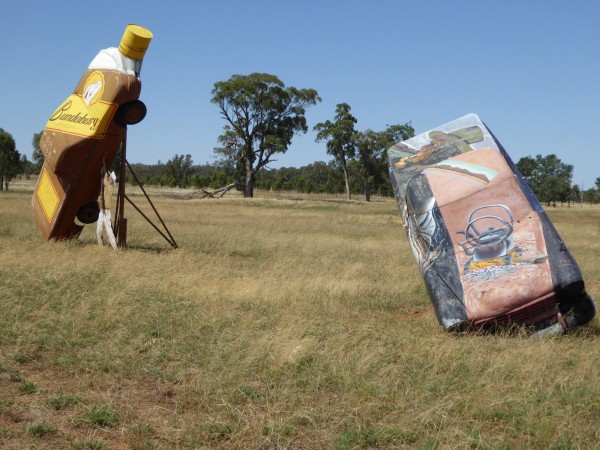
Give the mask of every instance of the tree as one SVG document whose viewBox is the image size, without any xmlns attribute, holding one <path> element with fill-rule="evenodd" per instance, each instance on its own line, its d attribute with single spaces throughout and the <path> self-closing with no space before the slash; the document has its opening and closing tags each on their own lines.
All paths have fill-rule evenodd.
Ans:
<svg viewBox="0 0 600 450">
<path fill-rule="evenodd" d="M 313 192 L 323 192 L 326 190 L 325 186 L 331 176 L 332 168 L 324 162 L 320 161 L 316 162 L 302 168 L 301 169 L 304 178 L 310 183 L 311 183 Z"/>
<path fill-rule="evenodd" d="M 40 146 L 40 142 L 43 131 L 38 133 L 34 133 L 32 140 L 33 151 L 32 156 L 33 161 L 36 165 L 36 169 L 38 172 L 40 171 L 44 161 L 44 157 Z"/>
<path fill-rule="evenodd" d="M 354 127 L 357 120 L 350 112 L 351 108 L 347 103 L 341 103 L 336 106 L 335 122 L 329 120 L 315 125 L 314 129 L 317 133 L 316 142 L 326 141 L 326 150 L 328 154 L 332 155 L 344 174 L 344 179 L 347 198 L 351 200 L 351 194 L 349 180 L 349 172 L 348 161 L 356 156 L 356 145 L 357 133 Z"/>
<path fill-rule="evenodd" d="M 30 175 L 35 174 L 33 173 L 38 173 L 39 171 L 36 164 L 28 160 L 26 155 L 24 154 L 23 153 L 20 157 L 19 168 L 21 173 L 26 176 L 26 179 L 30 179 Z"/>
<path fill-rule="evenodd" d="M 520 159 L 516 165 L 522 175 L 526 178 L 529 185 L 535 194 L 541 202 L 545 202 L 547 205 L 554 204 L 558 201 L 567 201 L 570 195 L 573 170 L 573 166 L 562 162 L 556 155 L 552 154 L 544 156 L 538 154 L 535 159 L 529 156 Z"/>
<path fill-rule="evenodd" d="M 569 203 L 571 202 L 576 203 L 582 201 L 583 197 L 583 192 L 579 186 L 580 185 L 573 185 L 569 194 Z"/>
<path fill-rule="evenodd" d="M 174 185 L 181 188 L 186 185 L 186 178 L 191 174 L 193 162 L 190 154 L 184 155 L 176 155 L 166 163 L 165 168 L 166 175 L 171 178 Z"/>
<path fill-rule="evenodd" d="M 537 167 L 536 160 L 530 156 L 526 156 L 521 158 L 516 164 L 516 166 L 523 177 L 527 180 L 531 188 L 531 179 Z"/>
<path fill-rule="evenodd" d="M 589 189 L 584 191 L 583 194 L 583 201 L 589 203 L 590 205 L 596 203 L 600 200 L 599 195 L 600 190 L 596 190 L 596 189 L 591 188 Z"/>
<path fill-rule="evenodd" d="M 387 149 L 397 142 L 402 141 L 414 136 L 414 128 L 408 123 L 401 125 L 396 125 L 388 126 L 385 131 L 379 132 L 369 130 L 357 133 L 356 146 L 358 151 L 357 158 L 357 162 L 354 166 L 353 174 L 358 177 L 362 186 L 366 201 L 370 201 L 371 193 L 374 188 L 379 188 L 387 193 L 388 189 L 383 189 L 382 186 L 386 186 L 390 184 L 387 162 Z"/>
<path fill-rule="evenodd" d="M 253 197 L 254 186 L 257 172 L 271 162 L 275 153 L 285 153 L 297 133 L 306 133 L 307 127 L 305 115 L 307 108 L 321 100 L 316 90 L 287 87 L 276 76 L 263 73 L 255 73 L 248 75 L 233 75 L 229 80 L 215 83 L 212 92 L 213 97 L 211 101 L 218 106 L 221 114 L 227 123 L 224 127 L 224 132 L 218 140 L 223 146 L 215 149 L 216 153 L 232 160 L 237 176 L 244 179 L 244 197 Z"/>
<path fill-rule="evenodd" d="M 8 190 L 9 182 L 20 172 L 21 164 L 20 154 L 16 149 L 16 144 L 11 134 L 0 128 L 0 190 Z"/>
</svg>

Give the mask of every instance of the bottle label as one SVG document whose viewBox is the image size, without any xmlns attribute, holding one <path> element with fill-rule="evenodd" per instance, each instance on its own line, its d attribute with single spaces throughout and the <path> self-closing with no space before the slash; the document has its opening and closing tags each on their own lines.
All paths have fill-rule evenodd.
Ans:
<svg viewBox="0 0 600 450">
<path fill-rule="evenodd" d="M 45 168 L 43 168 L 38 186 L 36 190 L 36 195 L 38 200 L 41 205 L 46 218 L 49 224 L 51 222 L 59 203 L 59 196 Z"/>
<path fill-rule="evenodd" d="M 114 103 L 106 102 L 101 100 L 105 85 L 104 74 L 97 70 L 91 73 L 85 83 L 83 94 L 72 94 L 52 115 L 48 121 L 45 128 L 51 130 L 79 136 L 99 139 L 103 138 L 118 105 Z"/>
</svg>

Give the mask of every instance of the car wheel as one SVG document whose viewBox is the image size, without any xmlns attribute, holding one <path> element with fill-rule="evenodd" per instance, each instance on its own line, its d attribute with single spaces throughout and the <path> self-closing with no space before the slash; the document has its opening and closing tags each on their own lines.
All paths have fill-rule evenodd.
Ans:
<svg viewBox="0 0 600 450">
<path fill-rule="evenodd" d="M 142 121 L 145 117 L 147 112 L 147 108 L 143 102 L 139 100 L 135 100 L 123 104 L 118 108 L 115 114 L 115 121 L 122 125 L 133 125 L 138 123 Z"/>
<path fill-rule="evenodd" d="M 81 223 L 86 224 L 90 224 L 95 222 L 98 220 L 99 212 L 99 206 L 97 201 L 93 201 L 86 204 L 81 207 L 80 208 L 77 214 L 77 218 Z"/>
</svg>

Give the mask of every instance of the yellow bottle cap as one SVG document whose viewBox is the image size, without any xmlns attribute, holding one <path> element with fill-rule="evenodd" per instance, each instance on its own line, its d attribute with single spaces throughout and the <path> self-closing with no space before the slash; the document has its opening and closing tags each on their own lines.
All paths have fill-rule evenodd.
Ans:
<svg viewBox="0 0 600 450">
<path fill-rule="evenodd" d="M 142 60 L 152 38 L 153 34 L 147 29 L 139 25 L 129 24 L 126 29 L 119 46 L 119 50 L 123 55 L 136 60 Z"/>
</svg>

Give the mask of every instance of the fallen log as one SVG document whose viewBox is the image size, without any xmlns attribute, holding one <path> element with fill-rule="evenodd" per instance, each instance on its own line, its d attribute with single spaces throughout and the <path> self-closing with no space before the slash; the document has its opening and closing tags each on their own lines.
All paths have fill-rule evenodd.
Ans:
<svg viewBox="0 0 600 450">
<path fill-rule="evenodd" d="M 232 183 L 225 186 L 214 190 L 210 190 L 203 188 L 183 195 L 175 194 L 171 194 L 167 197 L 185 200 L 195 199 L 214 198 L 220 198 L 232 189 L 236 187 L 237 183 Z"/>
</svg>

